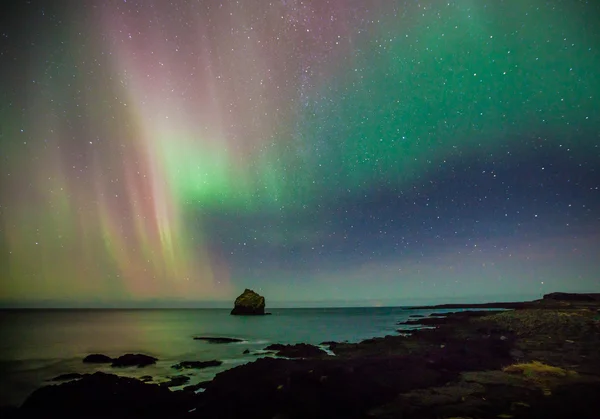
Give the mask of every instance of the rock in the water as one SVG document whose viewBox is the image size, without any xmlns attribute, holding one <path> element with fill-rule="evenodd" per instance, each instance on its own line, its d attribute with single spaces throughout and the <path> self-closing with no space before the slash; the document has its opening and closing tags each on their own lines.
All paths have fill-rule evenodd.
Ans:
<svg viewBox="0 0 600 419">
<path fill-rule="evenodd" d="M 192 391 L 194 392 L 200 389 L 205 389 L 210 383 L 210 381 L 203 381 L 196 384 L 186 386 L 182 389 L 185 391 Z"/>
<path fill-rule="evenodd" d="M 243 351 L 243 354 L 249 354 L 250 353 L 249 349 L 247 349 Z"/>
<path fill-rule="evenodd" d="M 131 378 L 119 377 L 115 375 L 97 372 L 78 380 L 56 385 L 45 386 L 33 392 L 22 405 L 19 413 L 24 417 L 50 417 L 73 418 L 77 417 L 98 418 L 135 418 L 140 417 L 153 418 L 182 417 L 195 403 L 188 393 L 173 393 L 168 388 L 153 384 L 145 384 L 138 380 Z"/>
<path fill-rule="evenodd" d="M 144 382 L 148 382 L 153 381 L 153 377 L 149 375 L 145 375 L 143 376 L 139 377 L 140 381 Z"/>
<path fill-rule="evenodd" d="M 243 342 L 243 339 L 224 337 L 209 337 L 201 336 L 199 337 L 195 337 L 192 339 L 197 340 L 201 340 L 206 341 L 210 343 L 221 344 L 230 343 L 234 343 Z"/>
<path fill-rule="evenodd" d="M 113 362 L 113 359 L 103 354 L 91 354 L 87 356 L 83 359 L 84 364 L 85 363 L 109 363 Z"/>
<path fill-rule="evenodd" d="M 186 369 L 203 369 L 203 368 L 219 366 L 222 364 L 222 361 L 216 360 L 211 360 L 209 361 L 184 361 L 178 364 L 172 366 L 172 368 L 179 370 Z"/>
<path fill-rule="evenodd" d="M 233 310 L 231 312 L 232 315 L 265 315 L 265 298 L 257 293 L 249 289 L 245 289 L 245 291 L 241 295 L 237 297 L 235 301 Z"/>
<path fill-rule="evenodd" d="M 71 373 L 65 373 L 67 374 L 62 374 L 53 378 L 51 381 L 68 381 L 82 378 L 86 375 L 88 375 L 89 374 Z"/>
<path fill-rule="evenodd" d="M 125 354 L 113 360 L 111 367 L 125 367 L 132 366 L 143 367 L 149 365 L 155 364 L 158 359 L 151 356 L 140 354 Z"/>
<path fill-rule="evenodd" d="M 190 379 L 190 377 L 181 375 L 181 376 L 168 377 L 170 378 L 170 380 L 166 382 L 160 383 L 161 386 L 168 387 L 174 387 L 181 386 L 187 383 Z"/>
<path fill-rule="evenodd" d="M 291 358 L 305 358 L 316 357 L 328 354 L 325 351 L 313 345 L 301 343 L 293 345 L 273 344 L 266 347 L 265 350 L 270 351 L 276 351 L 276 355 Z"/>
</svg>

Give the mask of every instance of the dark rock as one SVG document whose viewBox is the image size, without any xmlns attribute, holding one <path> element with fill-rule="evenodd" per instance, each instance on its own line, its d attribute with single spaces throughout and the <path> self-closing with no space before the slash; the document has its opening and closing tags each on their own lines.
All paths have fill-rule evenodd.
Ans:
<svg viewBox="0 0 600 419">
<path fill-rule="evenodd" d="M 202 336 L 198 337 L 195 337 L 192 339 L 197 340 L 201 340 L 216 344 L 236 343 L 243 342 L 244 340 L 236 338 L 222 337 L 209 337 Z"/>
<path fill-rule="evenodd" d="M 140 381 L 144 382 L 148 382 L 153 380 L 153 377 L 148 375 L 143 375 L 145 376 L 139 377 Z"/>
<path fill-rule="evenodd" d="M 243 354 L 249 354 L 250 353 L 249 349 L 247 349 L 243 351 Z"/>
<path fill-rule="evenodd" d="M 91 354 L 87 356 L 83 359 L 84 364 L 85 363 L 110 363 L 114 360 L 112 358 L 107 356 L 103 354 Z"/>
<path fill-rule="evenodd" d="M 278 344 L 272 344 L 263 349 L 265 350 L 272 351 L 278 351 L 284 349 L 284 348 L 289 345 L 282 344 L 276 343 Z"/>
<path fill-rule="evenodd" d="M 21 417 L 50 417 L 73 418 L 79 417 L 94 418 L 131 418 L 146 417 L 151 418 L 182 417 L 195 404 L 189 394 L 182 394 L 173 393 L 167 388 L 152 384 L 145 384 L 138 380 L 131 378 L 120 377 L 115 375 L 97 372 L 78 380 L 56 385 L 45 386 L 33 392 L 25 401 L 20 409 Z"/>
<path fill-rule="evenodd" d="M 321 349 L 313 345 L 301 343 L 299 344 L 289 345 L 277 344 L 273 344 L 266 347 L 265 350 L 270 351 L 276 351 L 276 355 L 291 358 L 304 358 L 317 357 L 327 355 L 327 353 Z"/>
<path fill-rule="evenodd" d="M 151 356 L 146 355 L 142 354 L 125 354 L 113 360 L 111 367 L 127 367 L 132 366 L 143 367 L 149 365 L 155 364 L 158 359 Z"/>
<path fill-rule="evenodd" d="M 51 381 L 66 381 L 83 378 L 84 376 L 89 374 L 71 373 L 65 373 L 67 374 L 62 374 L 51 379 Z"/>
<path fill-rule="evenodd" d="M 222 361 L 216 360 L 211 360 L 209 361 L 184 361 L 178 364 L 172 366 L 172 368 L 179 370 L 186 369 L 201 369 L 209 367 L 214 367 L 222 365 Z"/>
<path fill-rule="evenodd" d="M 196 384 L 186 386 L 182 389 L 185 391 L 192 391 L 194 392 L 202 388 L 204 389 L 208 388 L 206 387 L 212 382 L 210 381 L 203 381 Z"/>
<path fill-rule="evenodd" d="M 415 318 L 420 318 L 425 317 L 424 315 L 416 314 L 412 315 L 411 315 L 408 317 Z"/>
<path fill-rule="evenodd" d="M 216 417 L 271 418 L 275 417 L 302 418 L 364 418 L 367 410 L 391 400 L 398 394 L 414 387 L 442 384 L 446 378 L 435 366 L 427 367 L 424 362 L 413 359 L 381 357 L 350 359 L 287 360 L 268 358 L 262 358 L 252 363 L 237 367 L 218 374 L 205 391 L 201 412 L 204 417 Z"/>
<path fill-rule="evenodd" d="M 265 315 L 265 299 L 264 297 L 249 289 L 245 289 L 245 291 L 241 295 L 237 297 L 235 301 L 233 310 L 231 312 L 232 315 Z"/>
<path fill-rule="evenodd" d="M 160 386 L 169 387 L 174 387 L 181 386 L 187 383 L 190 379 L 190 377 L 182 375 L 179 376 L 169 377 L 169 381 L 160 383 Z"/>
</svg>

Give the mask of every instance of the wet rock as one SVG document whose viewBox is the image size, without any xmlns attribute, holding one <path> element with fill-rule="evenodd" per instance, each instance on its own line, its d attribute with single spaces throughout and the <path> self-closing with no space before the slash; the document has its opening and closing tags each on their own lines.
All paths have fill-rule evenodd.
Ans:
<svg viewBox="0 0 600 419">
<path fill-rule="evenodd" d="M 202 369 L 210 367 L 214 367 L 222 365 L 222 361 L 216 360 L 212 360 L 208 361 L 184 361 L 171 367 L 178 370 L 189 369 Z"/>
<path fill-rule="evenodd" d="M 84 376 L 89 374 L 71 373 L 65 373 L 67 374 L 62 374 L 51 379 L 51 381 L 67 381 L 71 380 L 80 379 L 84 377 Z"/>
<path fill-rule="evenodd" d="M 232 315 L 265 315 L 265 298 L 257 293 L 249 289 L 245 289 L 245 291 L 241 295 L 237 297 L 235 301 L 233 310 L 231 312 Z"/>
<path fill-rule="evenodd" d="M 91 354 L 87 356 L 83 359 L 84 364 L 85 363 L 109 363 L 113 362 L 113 359 L 103 354 Z"/>
<path fill-rule="evenodd" d="M 250 353 L 249 349 L 245 349 L 243 352 L 243 354 L 249 354 Z"/>
<path fill-rule="evenodd" d="M 140 381 L 144 382 L 148 382 L 153 381 L 153 377 L 149 375 L 145 375 L 141 377 L 140 376 Z"/>
<path fill-rule="evenodd" d="M 133 366 L 142 367 L 155 364 L 158 359 L 154 357 L 142 354 L 125 354 L 113 360 L 111 367 L 126 367 Z"/>
<path fill-rule="evenodd" d="M 268 346 L 263 350 L 272 351 L 276 351 L 276 355 L 291 358 L 306 358 L 322 356 L 327 354 L 325 351 L 313 345 L 301 343 L 299 344 L 290 345 L 278 344 L 273 344 Z"/>
<path fill-rule="evenodd" d="M 190 378 L 190 377 L 182 375 L 179 376 L 169 377 L 169 381 L 164 382 L 160 383 L 160 386 L 167 387 L 174 387 L 181 386 L 189 382 Z"/>
<path fill-rule="evenodd" d="M 198 336 L 200 337 L 195 337 L 192 339 L 197 340 L 201 340 L 209 342 L 209 343 L 218 344 L 236 343 L 243 342 L 244 340 L 236 338 L 224 337 L 214 337 Z"/>
<path fill-rule="evenodd" d="M 196 384 L 186 386 L 182 389 L 185 391 L 190 391 L 194 392 L 200 389 L 206 389 L 207 387 L 211 382 L 212 381 L 203 381 Z"/>
</svg>

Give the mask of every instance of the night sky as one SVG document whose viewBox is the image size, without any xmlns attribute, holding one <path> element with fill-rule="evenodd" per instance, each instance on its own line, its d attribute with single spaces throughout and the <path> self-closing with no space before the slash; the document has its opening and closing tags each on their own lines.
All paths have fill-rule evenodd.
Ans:
<svg viewBox="0 0 600 419">
<path fill-rule="evenodd" d="M 353 0 L 49 1 L 2 2 L 0 33 L 0 302 L 5 305 L 192 305 L 198 302 L 231 302 L 246 286 L 262 293 L 271 304 L 384 304 L 429 301 L 528 299 L 552 291 L 600 291 L 600 2 L 539 0 L 371 1 Z"/>
</svg>

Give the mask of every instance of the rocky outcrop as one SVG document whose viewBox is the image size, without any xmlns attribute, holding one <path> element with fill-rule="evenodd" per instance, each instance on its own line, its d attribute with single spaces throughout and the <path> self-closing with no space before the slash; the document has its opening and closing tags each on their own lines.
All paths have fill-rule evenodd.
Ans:
<svg viewBox="0 0 600 419">
<path fill-rule="evenodd" d="M 267 351 L 275 351 L 276 355 L 289 358 L 306 358 L 317 357 L 327 355 L 327 353 L 321 349 L 315 346 L 308 344 L 302 343 L 292 345 L 276 344 L 271 344 L 264 349 Z"/>
<path fill-rule="evenodd" d="M 171 367 L 178 370 L 189 369 L 202 369 L 210 367 L 214 367 L 222 365 L 223 362 L 218 360 L 212 360 L 208 361 L 184 361 Z"/>
<path fill-rule="evenodd" d="M 85 363 L 109 363 L 114 362 L 112 358 L 106 355 L 102 354 L 91 354 L 87 356 L 83 359 L 84 364 Z"/>
<path fill-rule="evenodd" d="M 246 289 L 241 295 L 237 297 L 235 301 L 233 310 L 231 311 L 231 315 L 265 315 L 265 298 L 252 290 Z"/>
<path fill-rule="evenodd" d="M 145 384 L 138 380 L 131 378 L 119 377 L 115 375 L 96 372 L 79 380 L 57 385 L 45 386 L 33 392 L 26 400 L 19 411 L 21 417 L 59 417 L 66 418 L 77 417 L 100 418 L 132 418 L 141 417 L 152 418 L 183 417 L 193 406 L 193 402 L 188 393 L 173 393 L 167 387 L 154 384 Z"/>
<path fill-rule="evenodd" d="M 183 390 L 186 391 L 195 392 L 199 390 L 200 389 L 205 389 L 210 383 L 210 381 L 203 381 L 196 384 L 189 385 L 184 387 Z"/>
<path fill-rule="evenodd" d="M 243 342 L 243 339 L 224 337 L 209 337 L 201 336 L 199 337 L 195 337 L 192 339 L 197 340 L 201 340 L 216 344 L 236 343 Z"/>
<path fill-rule="evenodd" d="M 155 364 L 158 359 L 151 356 L 146 355 L 142 354 L 125 354 L 113 360 L 111 367 L 127 367 L 132 366 L 143 367 L 149 365 Z"/>
<path fill-rule="evenodd" d="M 67 374 L 62 374 L 51 379 L 50 381 L 68 381 L 82 378 L 89 374 L 71 373 L 65 373 Z"/>
<path fill-rule="evenodd" d="M 182 386 L 190 381 L 190 377 L 182 375 L 178 375 L 180 376 L 176 376 L 168 377 L 170 381 L 163 382 L 159 384 L 160 386 L 167 387 L 177 387 Z"/>
</svg>

